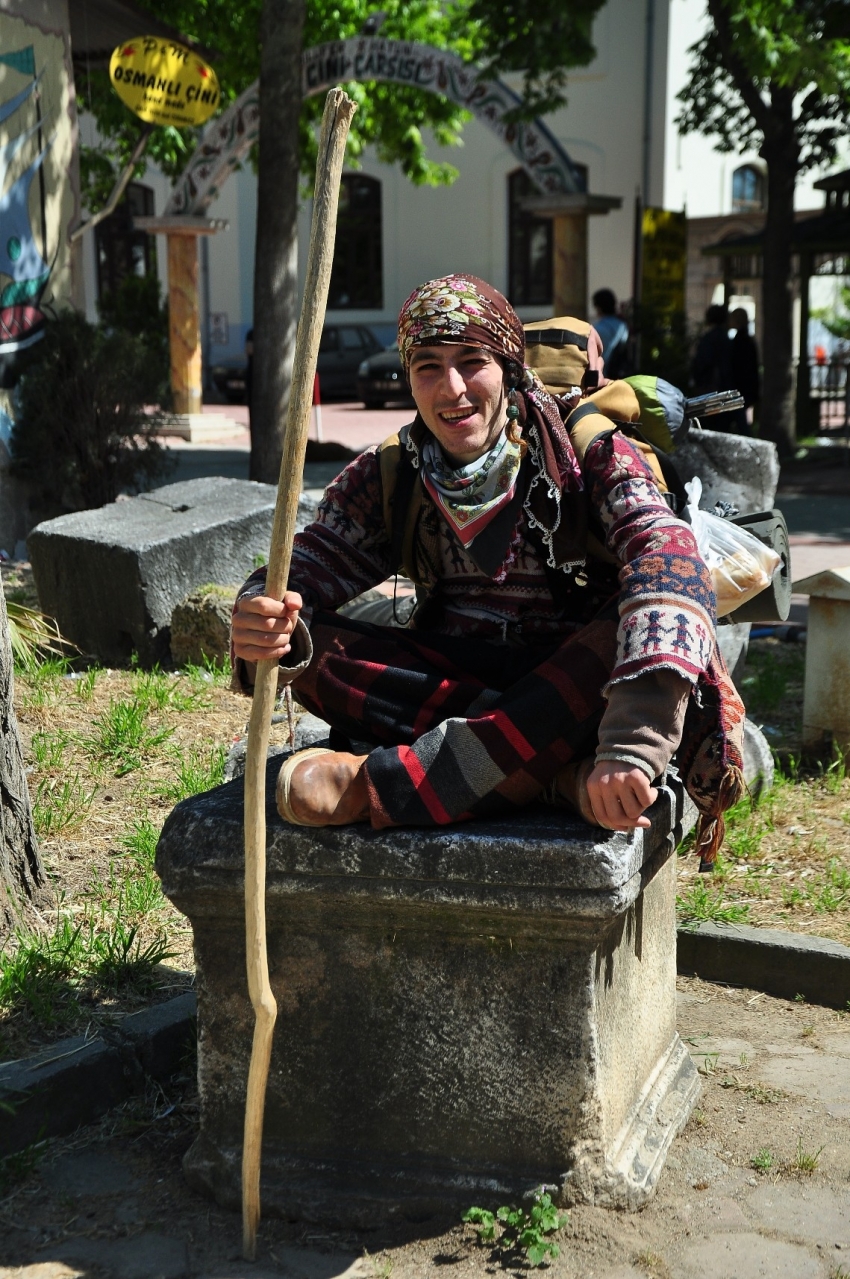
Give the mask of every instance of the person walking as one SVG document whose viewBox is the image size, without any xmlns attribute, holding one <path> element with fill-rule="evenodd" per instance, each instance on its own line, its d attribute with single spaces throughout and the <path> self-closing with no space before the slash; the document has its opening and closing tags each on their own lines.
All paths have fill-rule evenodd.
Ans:
<svg viewBox="0 0 850 1279">
<path fill-rule="evenodd" d="M 617 298 L 610 288 L 602 288 L 593 293 L 592 302 L 597 315 L 592 324 L 599 335 L 603 345 L 604 371 L 605 377 L 612 380 L 625 376 L 628 371 L 628 344 L 629 332 L 628 325 L 617 313 Z"/>
<path fill-rule="evenodd" d="M 734 389 L 732 358 L 732 343 L 728 331 L 729 322 L 725 306 L 712 305 L 707 308 L 705 316 L 706 330 L 699 339 L 691 364 L 691 375 L 694 394 L 698 396 L 712 392 Z M 710 429 L 733 433 L 740 433 L 740 423 L 736 412 L 727 412 L 714 415 L 703 424 Z"/>
<path fill-rule="evenodd" d="M 749 317 L 745 308 L 737 308 L 729 315 L 729 322 L 735 333 L 731 343 L 732 386 L 744 397 L 745 410 L 739 410 L 741 428 L 739 433 L 746 434 L 754 433 L 753 429 L 757 420 L 760 397 L 760 373 L 757 343 L 749 331 Z"/>
</svg>

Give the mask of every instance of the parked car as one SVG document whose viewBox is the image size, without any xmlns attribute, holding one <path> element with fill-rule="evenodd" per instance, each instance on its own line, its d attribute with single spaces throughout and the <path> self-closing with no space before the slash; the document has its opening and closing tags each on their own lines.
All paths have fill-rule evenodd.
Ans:
<svg viewBox="0 0 850 1279">
<path fill-rule="evenodd" d="M 361 362 L 357 374 L 357 395 L 364 403 L 367 408 L 379 408 L 388 403 L 413 404 L 412 397 L 406 380 L 397 346 L 395 344 Z"/>
<path fill-rule="evenodd" d="M 246 402 L 246 368 L 244 360 L 238 364 L 230 365 L 216 365 L 211 368 L 210 373 L 211 378 L 217 390 L 232 404 L 241 404 Z"/>
<path fill-rule="evenodd" d="M 364 359 L 380 351 L 382 345 L 368 327 L 360 325 L 339 325 L 333 324 L 324 326 L 320 343 L 317 368 L 322 399 L 337 398 L 354 398 L 356 394 L 356 379 L 358 370 Z"/>
<path fill-rule="evenodd" d="M 356 392 L 356 378 L 359 367 L 367 356 L 382 352 L 382 344 L 367 326 L 330 324 L 323 327 L 317 365 L 320 382 L 320 392 L 323 399 L 342 398 L 354 399 Z M 244 403 L 246 399 L 246 363 L 242 360 L 228 365 L 220 364 L 211 368 L 211 377 L 217 389 L 232 403 Z"/>
</svg>

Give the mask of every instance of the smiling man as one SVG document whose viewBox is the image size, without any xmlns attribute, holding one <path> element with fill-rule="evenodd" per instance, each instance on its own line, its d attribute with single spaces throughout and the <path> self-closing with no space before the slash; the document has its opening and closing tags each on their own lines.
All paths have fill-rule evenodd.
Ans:
<svg viewBox="0 0 850 1279">
<path fill-rule="evenodd" d="M 418 412 L 410 427 L 352 462 L 327 490 L 315 523 L 296 536 L 288 592 L 282 603 L 265 596 L 262 570 L 250 577 L 237 600 L 232 629 L 237 684 L 248 692 L 255 660 L 274 657 L 303 705 L 332 724 L 332 750 L 301 751 L 282 766 L 277 789 L 278 810 L 291 823 L 316 826 L 368 821 L 375 827 L 442 824 L 514 811 L 539 798 L 575 809 L 589 822 L 617 831 L 648 826 L 647 809 L 673 756 L 701 816 L 698 844 L 707 865 L 722 837 L 722 813 L 741 794 L 742 707 L 715 644 L 712 584 L 689 527 L 671 513 L 638 450 L 617 430 L 602 431 L 579 460 L 555 402 L 523 364 L 525 333 L 504 296 L 476 277 L 455 275 L 429 282 L 408 297 L 399 316 L 399 348 Z M 337 608 L 401 569 L 417 584 L 418 605 L 409 628 L 372 626 L 337 614 Z M 607 559 L 588 555 L 588 532 L 607 546 Z"/>
</svg>

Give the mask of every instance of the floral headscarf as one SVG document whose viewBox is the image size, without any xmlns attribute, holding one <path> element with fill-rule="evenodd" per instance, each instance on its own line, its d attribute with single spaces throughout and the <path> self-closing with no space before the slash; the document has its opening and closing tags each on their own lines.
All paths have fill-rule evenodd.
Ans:
<svg viewBox="0 0 850 1279">
<path fill-rule="evenodd" d="M 408 371 L 412 352 L 415 347 L 436 342 L 481 346 L 522 366 L 524 361 L 525 337 L 522 324 L 513 308 L 504 296 L 485 282 L 474 276 L 451 275 L 430 281 L 416 289 L 402 305 L 398 323 L 398 345 L 404 367 Z"/>
<path fill-rule="evenodd" d="M 402 305 L 398 323 L 398 347 L 406 374 L 409 370 L 412 351 L 418 346 L 442 343 L 481 346 L 517 369 L 521 376 L 515 391 L 520 423 L 530 457 L 531 472 L 523 508 L 529 525 L 537 530 L 543 542 L 550 567 L 572 571 L 585 563 L 587 515 L 582 472 L 554 400 L 531 371 L 524 367 L 525 336 L 522 324 L 508 300 L 497 290 L 476 276 L 454 274 L 427 282 L 415 290 Z M 419 429 L 407 437 L 418 467 L 419 461 L 415 440 L 426 427 L 418 417 Z"/>
</svg>

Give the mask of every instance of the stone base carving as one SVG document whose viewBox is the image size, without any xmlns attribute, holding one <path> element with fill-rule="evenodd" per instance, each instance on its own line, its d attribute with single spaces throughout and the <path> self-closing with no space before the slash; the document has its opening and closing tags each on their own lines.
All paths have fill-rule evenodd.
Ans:
<svg viewBox="0 0 850 1279">
<path fill-rule="evenodd" d="M 398 1215 L 416 1219 L 444 1210 L 518 1198 L 542 1182 L 557 1187 L 560 1198 L 636 1208 L 653 1192 L 670 1142 L 686 1120 L 698 1089 L 697 1075 L 676 1033 L 675 843 L 681 834 L 682 800 L 666 789 L 653 810 L 653 829 L 633 835 L 607 834 L 553 809 L 527 809 L 517 818 L 445 828 L 374 831 L 361 826 L 312 830 L 288 827 L 268 806 L 268 899 L 270 975 L 279 1008 L 266 1108 L 263 1175 L 263 1211 L 341 1226 L 370 1226 Z M 245 982 L 242 886 L 242 784 L 240 780 L 177 806 L 163 829 L 157 863 L 166 893 L 193 922 L 198 973 L 200 1136 L 185 1160 L 189 1179 L 227 1205 L 238 1206 L 244 1096 L 253 1021 Z M 277 762 L 269 763 L 270 797 Z"/>
</svg>

